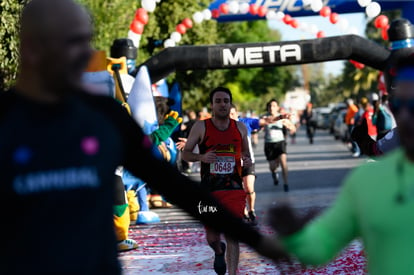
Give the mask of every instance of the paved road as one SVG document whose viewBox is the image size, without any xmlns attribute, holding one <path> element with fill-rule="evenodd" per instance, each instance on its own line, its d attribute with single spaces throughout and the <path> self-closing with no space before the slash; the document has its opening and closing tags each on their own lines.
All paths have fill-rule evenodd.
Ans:
<svg viewBox="0 0 414 275">
<path fill-rule="evenodd" d="M 265 234 L 273 232 L 265 224 L 266 210 L 272 205 L 288 201 L 295 207 L 305 211 L 311 207 L 325 207 L 331 204 L 343 180 L 352 168 L 366 160 L 362 158 L 354 159 L 345 144 L 337 141 L 325 131 L 317 131 L 314 144 L 309 144 L 303 130 L 300 130 L 295 144 L 288 144 L 289 184 L 292 190 L 288 193 L 283 192 L 282 184 L 274 186 L 263 152 L 263 138 L 260 134 L 260 142 L 255 150 L 257 178 L 256 183 L 256 190 L 257 198 L 256 207 L 259 223 L 259 230 Z M 173 207 L 169 209 L 152 209 L 161 217 L 161 223 L 149 225 L 131 225 L 130 238 L 136 239 L 140 246 L 137 250 L 121 253 L 120 258 L 123 264 L 126 275 L 139 274 L 214 274 L 211 267 L 213 259 L 211 249 L 206 245 L 203 228 L 200 224 L 178 208 Z M 262 258 L 249 248 L 242 244 L 241 251 L 240 274 L 333 274 L 330 272 L 340 272 L 334 274 L 364 274 L 363 270 L 365 262 L 361 252 L 361 244 L 353 243 L 344 253 L 339 260 L 326 267 L 315 269 L 304 269 L 299 264 L 275 266 L 266 259 Z M 344 271 L 347 267 L 347 261 L 353 261 L 353 270 Z M 193 179 L 199 179 L 198 174 L 192 174 Z"/>
</svg>

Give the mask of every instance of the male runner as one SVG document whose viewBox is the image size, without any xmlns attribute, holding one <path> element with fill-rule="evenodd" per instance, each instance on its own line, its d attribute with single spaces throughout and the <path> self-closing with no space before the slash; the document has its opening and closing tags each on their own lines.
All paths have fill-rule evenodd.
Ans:
<svg viewBox="0 0 414 275">
<path fill-rule="evenodd" d="M 280 107 L 278 101 L 275 99 L 271 99 L 267 104 L 267 117 L 275 121 L 275 122 L 269 124 L 264 127 L 265 136 L 264 137 L 265 141 L 264 148 L 265 155 L 267 160 L 269 164 L 269 168 L 271 172 L 274 184 L 274 185 L 278 185 L 279 181 L 277 172 L 276 171 L 279 165 L 281 165 L 284 182 L 283 186 L 285 192 L 289 192 L 288 179 L 287 154 L 286 147 L 286 133 L 288 129 L 292 133 L 296 131 L 296 127 L 287 119 L 276 120 L 283 117 L 280 112 Z"/>
<path fill-rule="evenodd" d="M 234 120 L 229 117 L 232 101 L 232 95 L 229 89 L 222 87 L 216 87 L 210 94 L 210 101 L 212 113 L 212 118 L 196 122 L 191 130 L 182 154 L 183 159 L 190 162 L 201 161 L 201 184 L 210 190 L 215 197 L 230 211 L 238 217 L 243 218 L 246 201 L 246 194 L 243 189 L 242 178 L 242 167 L 250 167 L 252 163 L 250 158 L 247 129 L 243 123 Z M 226 247 L 225 243 L 221 241 L 220 236 L 221 232 L 206 226 L 206 235 L 207 241 L 215 253 L 214 269 L 217 274 L 226 274 L 226 266 L 225 255 L 227 260 L 229 274 L 236 274 L 239 260 L 239 243 L 226 233 L 225 237 L 227 242 L 227 253 L 225 253 Z M 199 153 L 192 153 L 197 144 L 199 148 Z"/>
<path fill-rule="evenodd" d="M 82 76 L 92 51 L 90 45 L 92 34 L 91 18 L 82 7 L 72 0 L 32 0 L 23 10 L 20 29 L 20 70 L 15 89 L 0 93 L 0 187 L 2 216 L 7 223 L 3 228 L 4 237 L 0 250 L 0 274 L 104 274 L 113 275 L 122 274 L 117 255 L 113 218 L 116 167 L 122 166 L 160 192 L 169 200 L 206 224 L 252 246 L 264 255 L 276 259 L 280 250 L 265 237 L 230 214 L 204 189 L 181 174 L 170 164 L 153 156 L 153 146 L 129 114 L 113 99 L 106 96 L 89 95 L 82 88 Z M 199 201 L 209 205 L 217 204 L 217 212 L 213 214 L 200 214 L 198 208 Z"/>
<path fill-rule="evenodd" d="M 352 240 L 356 238 L 361 238 L 368 258 L 368 273 L 373 275 L 404 274 L 414 274 L 414 262 L 412 258 L 414 251 L 414 180 L 414 55 L 398 64 L 396 71 L 396 82 L 392 84 L 395 88 L 390 98 L 391 108 L 396 119 L 401 147 L 372 162 L 357 168 L 348 176 L 336 200 L 330 208 L 317 219 L 303 227 L 305 221 L 295 215 L 290 207 L 282 207 L 274 209 L 271 214 L 273 221 L 273 225 L 283 237 L 284 246 L 303 263 L 317 265 L 325 263 L 333 258 Z"/>
</svg>

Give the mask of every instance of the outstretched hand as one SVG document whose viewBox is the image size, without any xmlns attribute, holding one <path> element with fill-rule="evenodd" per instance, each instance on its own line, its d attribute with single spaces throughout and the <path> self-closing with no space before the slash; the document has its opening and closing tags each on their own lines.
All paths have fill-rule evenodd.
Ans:
<svg viewBox="0 0 414 275">
<path fill-rule="evenodd" d="M 303 216 L 299 216 L 290 205 L 285 204 L 285 205 L 278 206 L 270 209 L 269 212 L 268 221 L 272 228 L 276 230 L 276 232 L 282 236 L 287 236 L 295 233 L 299 231 L 312 219 L 317 216 L 319 211 L 312 210 Z"/>
</svg>

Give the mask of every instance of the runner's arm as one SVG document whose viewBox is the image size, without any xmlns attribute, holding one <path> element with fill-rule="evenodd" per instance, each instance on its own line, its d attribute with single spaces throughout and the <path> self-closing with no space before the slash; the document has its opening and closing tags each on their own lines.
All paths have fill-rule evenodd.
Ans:
<svg viewBox="0 0 414 275">
<path fill-rule="evenodd" d="M 237 126 L 242 136 L 242 152 L 243 166 L 244 166 L 248 167 L 252 165 L 251 157 L 249 147 L 248 132 L 246 127 L 244 123 L 239 121 L 237 121 Z"/>
</svg>

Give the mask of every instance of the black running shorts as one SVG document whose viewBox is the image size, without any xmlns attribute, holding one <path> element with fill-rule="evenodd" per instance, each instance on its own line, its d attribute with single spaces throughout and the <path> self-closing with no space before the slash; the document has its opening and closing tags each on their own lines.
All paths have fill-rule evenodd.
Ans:
<svg viewBox="0 0 414 275">
<path fill-rule="evenodd" d="M 278 158 L 283 154 L 286 154 L 286 141 L 280 141 L 282 142 L 270 143 L 265 143 L 264 150 L 266 158 L 269 161 L 274 160 Z"/>
</svg>

